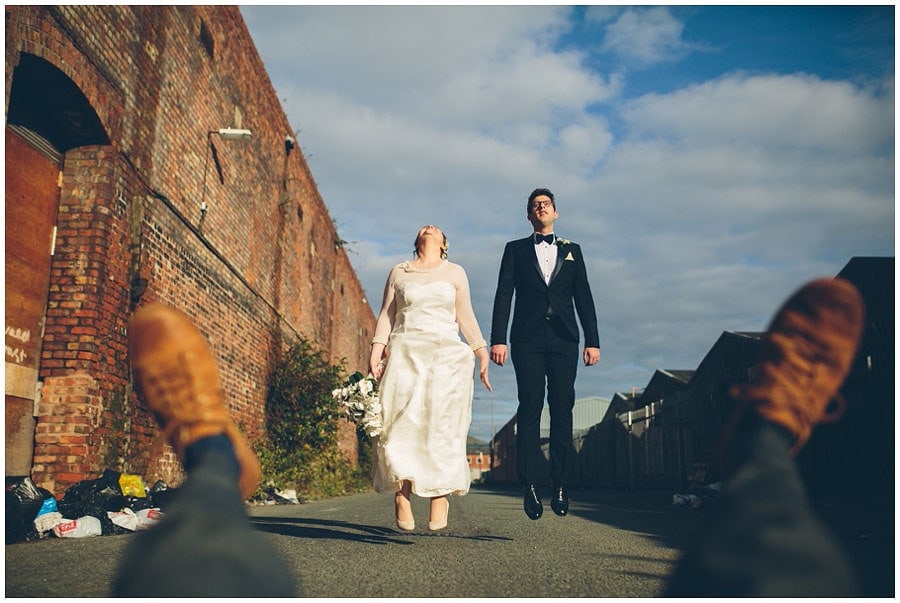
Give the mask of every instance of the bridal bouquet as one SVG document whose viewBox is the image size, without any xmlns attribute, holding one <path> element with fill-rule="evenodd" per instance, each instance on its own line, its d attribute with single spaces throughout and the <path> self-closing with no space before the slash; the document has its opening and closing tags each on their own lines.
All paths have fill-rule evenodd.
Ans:
<svg viewBox="0 0 900 603">
<path fill-rule="evenodd" d="M 376 383 L 372 375 L 364 377 L 360 372 L 355 372 L 340 387 L 332 392 L 333 398 L 338 401 L 343 408 L 345 416 L 359 427 L 370 437 L 374 437 L 380 435 L 383 429 L 381 409 Z"/>
</svg>

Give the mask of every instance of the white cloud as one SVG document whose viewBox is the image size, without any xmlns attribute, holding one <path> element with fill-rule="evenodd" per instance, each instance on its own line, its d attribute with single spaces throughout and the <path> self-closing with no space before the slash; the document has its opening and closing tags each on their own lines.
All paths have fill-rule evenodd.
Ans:
<svg viewBox="0 0 900 603">
<path fill-rule="evenodd" d="M 837 153 L 850 156 L 882 149 L 893 140 L 893 94 L 876 96 L 874 90 L 860 88 L 846 81 L 825 81 L 816 76 L 803 74 L 755 76 L 733 74 L 664 95 L 649 94 L 629 104 L 623 113 L 634 136 L 671 137 L 697 146 L 727 142 L 732 145 L 746 144 L 818 152 Z"/>
<path fill-rule="evenodd" d="M 624 137 L 614 144 L 600 174 L 578 194 L 592 199 L 577 206 L 577 220 L 570 222 L 562 204 L 560 224 L 594 254 L 588 267 L 601 320 L 603 359 L 596 374 L 582 373 L 580 385 L 596 384 L 598 394 L 608 397 L 625 382 L 642 387 L 657 368 L 693 369 L 723 330 L 763 330 L 780 302 L 806 279 L 834 275 L 854 255 L 891 255 L 894 244 L 893 156 L 885 150 L 893 135 L 882 126 L 893 122 L 892 100 L 845 84 L 836 85 L 813 78 L 789 76 L 744 79 L 730 75 L 689 89 L 637 99 L 621 107 Z M 808 115 L 791 120 L 776 115 L 785 102 L 776 91 L 788 88 L 796 98 L 818 98 L 825 107 L 841 106 L 841 112 L 811 107 Z M 757 92 L 762 78 L 772 96 Z M 768 127 L 774 114 L 782 128 Z M 716 94 L 723 89 L 732 89 L 736 95 Z M 603 389 L 606 382 L 620 385 Z M 744 99 L 735 107 L 734 97 Z"/>
<path fill-rule="evenodd" d="M 242 9 L 287 112 L 320 191 L 339 228 L 374 311 L 378 312 L 385 278 L 391 265 L 410 256 L 413 235 L 421 224 L 438 223 L 451 239 L 451 259 L 467 268 L 478 321 L 487 335 L 499 261 L 505 241 L 528 234 L 524 201 L 532 188 L 548 185 L 556 193 L 560 214 L 558 233 L 583 244 L 601 329 L 601 364 L 578 372 L 577 394 L 606 396 L 646 384 L 657 368 L 694 369 L 723 330 L 762 330 L 779 303 L 804 280 L 838 272 L 853 255 L 892 255 L 894 242 L 893 83 L 874 89 L 804 74 L 748 75 L 738 71 L 674 90 L 625 100 L 618 64 L 601 73 L 588 69 L 581 51 L 558 51 L 557 38 L 570 30 L 568 7 L 255 7 Z M 645 61 L 658 61 L 686 50 L 681 27 L 664 8 L 624 10 L 604 6 L 609 47 Z M 477 394 L 474 423 L 483 427 L 492 398 L 497 428 L 514 414 L 516 394 L 512 366 L 492 368 L 493 395 Z"/>
<path fill-rule="evenodd" d="M 621 13 L 606 29 L 602 48 L 607 51 L 612 52 L 639 66 L 644 66 L 677 60 L 691 48 L 682 39 L 683 23 L 673 17 L 666 7 L 656 7 L 647 9 L 630 8 Z M 610 18 L 608 11 L 602 11 L 592 17 L 600 23 Z"/>
</svg>

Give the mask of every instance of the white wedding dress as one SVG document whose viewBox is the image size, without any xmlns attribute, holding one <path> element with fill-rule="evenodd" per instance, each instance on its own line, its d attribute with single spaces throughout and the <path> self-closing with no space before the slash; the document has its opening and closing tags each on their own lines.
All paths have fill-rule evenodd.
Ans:
<svg viewBox="0 0 900 603">
<path fill-rule="evenodd" d="M 470 424 L 474 384 L 474 350 L 486 345 L 472 310 L 466 274 L 461 266 L 446 261 L 430 270 L 415 270 L 407 262 L 394 267 L 389 276 L 373 342 L 387 343 L 388 359 L 379 386 L 384 428 L 376 443 L 374 487 L 377 492 L 400 491 L 402 480 L 410 480 L 414 495 L 432 497 L 448 494 L 464 495 L 469 491 L 471 477 L 466 455 L 466 441 Z M 460 331 L 469 344 L 462 342 Z"/>
</svg>

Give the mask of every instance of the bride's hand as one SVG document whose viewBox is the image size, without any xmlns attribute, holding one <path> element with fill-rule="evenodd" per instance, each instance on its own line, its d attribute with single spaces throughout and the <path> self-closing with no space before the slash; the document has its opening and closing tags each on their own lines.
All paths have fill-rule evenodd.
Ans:
<svg viewBox="0 0 900 603">
<path fill-rule="evenodd" d="M 377 363 L 370 366 L 370 372 L 376 381 L 380 381 L 381 378 L 384 372 L 385 364 L 384 360 L 382 360 Z"/>
<path fill-rule="evenodd" d="M 481 381 L 489 392 L 492 392 L 492 387 L 489 381 L 488 374 L 489 365 L 486 363 L 482 363 L 480 367 L 480 379 Z"/>
<path fill-rule="evenodd" d="M 380 343 L 373 343 L 369 363 L 369 371 L 375 380 L 379 381 L 384 372 L 386 362 L 385 345 Z"/>
<path fill-rule="evenodd" d="M 492 391 L 488 376 L 490 363 L 486 346 L 478 349 L 475 353 L 479 361 L 479 373 L 480 379 L 488 391 Z"/>
</svg>

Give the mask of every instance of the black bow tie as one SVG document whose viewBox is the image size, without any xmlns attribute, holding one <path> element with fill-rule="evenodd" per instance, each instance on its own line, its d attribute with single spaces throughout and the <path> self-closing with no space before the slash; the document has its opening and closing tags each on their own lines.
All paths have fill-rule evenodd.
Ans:
<svg viewBox="0 0 900 603">
<path fill-rule="evenodd" d="M 554 238 L 554 234 L 543 235 L 539 233 L 534 233 L 534 241 L 536 245 L 542 243 L 540 242 L 545 242 L 549 244 L 553 244 Z"/>
</svg>

